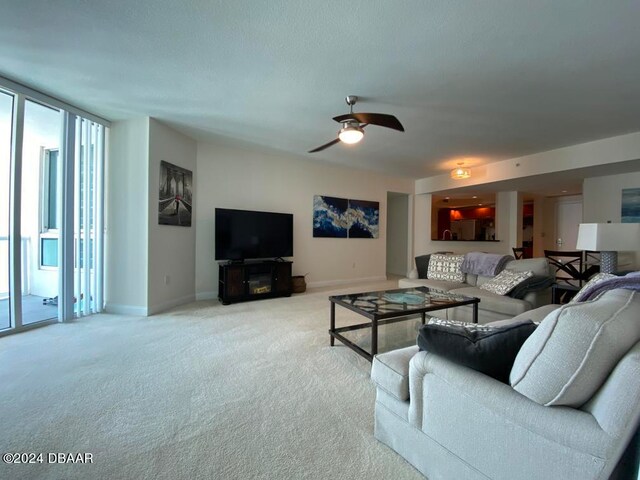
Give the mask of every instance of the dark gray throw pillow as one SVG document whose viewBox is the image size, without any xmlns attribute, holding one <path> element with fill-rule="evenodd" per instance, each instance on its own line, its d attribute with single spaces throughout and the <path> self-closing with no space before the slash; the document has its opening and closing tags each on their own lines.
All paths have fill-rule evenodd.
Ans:
<svg viewBox="0 0 640 480">
<path fill-rule="evenodd" d="M 425 254 L 427 255 L 423 255 L 415 257 L 415 262 L 418 273 L 418 278 L 423 279 L 429 278 L 427 276 L 428 268 L 429 264 L 430 254 Z"/>
<path fill-rule="evenodd" d="M 504 383 L 509 383 L 509 375 L 516 357 L 521 347 L 537 326 L 530 320 L 522 320 L 503 326 L 482 325 L 431 318 L 428 323 L 420 328 L 417 341 L 420 350 L 424 350 L 439 355 L 457 363 L 473 369 L 492 377 Z"/>
<path fill-rule="evenodd" d="M 555 277 L 534 275 L 519 284 L 506 295 L 518 299 L 523 299 L 527 293 L 543 290 L 550 287 L 555 281 Z"/>
</svg>

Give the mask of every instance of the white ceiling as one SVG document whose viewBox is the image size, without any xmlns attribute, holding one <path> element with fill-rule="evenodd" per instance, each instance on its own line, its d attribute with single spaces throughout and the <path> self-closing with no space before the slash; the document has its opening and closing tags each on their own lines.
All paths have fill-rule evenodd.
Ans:
<svg viewBox="0 0 640 480">
<path fill-rule="evenodd" d="M 297 0 L 219 1 L 120 0 L 97 2 L 21 0 L 4 2 L 0 19 L 0 74 L 44 91 L 113 121 L 147 114 L 162 120 L 199 139 L 229 138 L 325 161 L 418 178 L 446 172 L 461 158 L 471 158 L 476 165 L 640 130 L 640 3 L 632 0 L 439 1 L 417 0 L 398 2 L 366 0 L 303 2 Z M 338 125 L 330 117 L 347 112 L 343 97 L 349 93 L 363 97 L 355 110 L 395 114 L 407 128 L 405 134 L 370 125 L 362 143 L 351 147 L 338 145 L 313 155 L 305 152 L 336 137 Z"/>
</svg>

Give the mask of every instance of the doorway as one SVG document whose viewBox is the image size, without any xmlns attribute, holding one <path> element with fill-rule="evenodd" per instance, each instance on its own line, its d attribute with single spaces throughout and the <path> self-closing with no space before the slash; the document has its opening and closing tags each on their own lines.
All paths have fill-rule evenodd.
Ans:
<svg viewBox="0 0 640 480">
<path fill-rule="evenodd" d="M 573 196 L 558 200 L 556 208 L 556 231 L 555 242 L 556 250 L 576 250 L 577 238 L 579 225 L 582 221 L 583 212 L 582 197 Z"/>
<path fill-rule="evenodd" d="M 387 276 L 399 276 L 406 277 L 409 269 L 409 256 L 410 246 L 409 242 L 410 218 L 410 209 L 409 194 L 393 192 L 387 192 L 387 213 L 386 232 L 387 236 L 386 251 L 386 270 Z"/>
</svg>

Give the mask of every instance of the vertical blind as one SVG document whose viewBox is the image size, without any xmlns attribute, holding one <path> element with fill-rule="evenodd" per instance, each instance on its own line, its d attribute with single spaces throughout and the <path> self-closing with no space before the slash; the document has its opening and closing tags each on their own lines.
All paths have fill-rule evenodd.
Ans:
<svg viewBox="0 0 640 480">
<path fill-rule="evenodd" d="M 102 125 L 80 117 L 76 117 L 74 180 L 74 314 L 78 317 L 103 311 L 103 303 L 104 205 L 103 200 L 104 142 L 105 133 Z"/>
</svg>

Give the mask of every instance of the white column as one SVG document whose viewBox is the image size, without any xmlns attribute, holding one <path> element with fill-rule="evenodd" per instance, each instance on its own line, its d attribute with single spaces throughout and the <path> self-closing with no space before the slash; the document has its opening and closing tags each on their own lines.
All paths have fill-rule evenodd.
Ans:
<svg viewBox="0 0 640 480">
<path fill-rule="evenodd" d="M 432 212 L 432 194 L 422 194 L 414 196 L 414 236 L 413 257 L 424 254 L 432 253 L 431 244 Z"/>
</svg>

